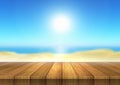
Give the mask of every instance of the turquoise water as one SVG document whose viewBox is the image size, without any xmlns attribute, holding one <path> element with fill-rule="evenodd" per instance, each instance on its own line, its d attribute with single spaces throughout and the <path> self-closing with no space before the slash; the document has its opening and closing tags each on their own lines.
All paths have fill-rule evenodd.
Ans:
<svg viewBox="0 0 120 85">
<path fill-rule="evenodd" d="M 0 51 L 7 51 L 19 53 L 41 53 L 45 52 L 58 53 L 70 53 L 82 51 L 94 50 L 99 49 L 112 49 L 114 51 L 120 51 L 120 47 L 69 47 L 65 48 L 67 47 L 61 49 L 57 49 L 57 46 L 56 48 L 48 47 L 0 47 Z"/>
</svg>

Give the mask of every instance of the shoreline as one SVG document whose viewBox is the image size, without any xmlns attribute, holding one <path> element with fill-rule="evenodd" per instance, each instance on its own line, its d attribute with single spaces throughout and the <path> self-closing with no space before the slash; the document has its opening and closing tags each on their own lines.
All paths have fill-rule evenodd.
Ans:
<svg viewBox="0 0 120 85">
<path fill-rule="evenodd" d="M 42 53 L 26 54 L 20 54 L 13 52 L 0 52 L 0 62 L 120 62 L 120 52 L 116 52 L 112 50 L 102 49 L 97 49 L 99 50 L 94 50 L 86 51 L 78 52 L 66 54 L 60 54 L 46 53 Z"/>
</svg>

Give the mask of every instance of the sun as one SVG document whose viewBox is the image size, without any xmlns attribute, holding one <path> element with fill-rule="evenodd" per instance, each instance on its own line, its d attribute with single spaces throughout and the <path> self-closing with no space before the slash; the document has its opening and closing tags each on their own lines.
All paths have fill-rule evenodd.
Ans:
<svg viewBox="0 0 120 85">
<path fill-rule="evenodd" d="M 70 31 L 71 22 L 68 16 L 62 15 L 57 15 L 59 16 L 55 16 L 52 21 L 52 27 L 53 31 L 55 31 L 57 33 L 62 33 L 60 34 L 64 33 L 68 33 L 66 32 Z"/>
</svg>

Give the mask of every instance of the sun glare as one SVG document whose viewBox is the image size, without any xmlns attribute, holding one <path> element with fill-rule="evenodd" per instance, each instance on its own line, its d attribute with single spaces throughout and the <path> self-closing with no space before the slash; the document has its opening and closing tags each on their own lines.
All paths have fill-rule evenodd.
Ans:
<svg viewBox="0 0 120 85">
<path fill-rule="evenodd" d="M 55 17 L 54 16 L 52 23 L 53 32 L 54 31 L 57 33 L 62 33 L 60 34 L 67 33 L 69 30 L 70 32 L 70 27 L 71 23 L 69 17 L 63 15 L 59 15 Z"/>
</svg>

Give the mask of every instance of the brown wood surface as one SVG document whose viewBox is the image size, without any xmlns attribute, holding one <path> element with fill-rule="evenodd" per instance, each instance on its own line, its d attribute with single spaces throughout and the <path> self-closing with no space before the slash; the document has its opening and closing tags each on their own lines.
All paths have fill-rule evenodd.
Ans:
<svg viewBox="0 0 120 85">
<path fill-rule="evenodd" d="M 60 62 L 50 62 L 52 63 L 44 62 L 38 62 L 32 63 L 28 62 L 28 63 L 23 62 L 16 63 L 18 62 L 14 63 L 16 62 L 9 63 L 7 62 L 3 63 L 4 62 L 0 63 L 0 85 L 120 85 L 120 63 L 118 62 L 100 62 L 102 63 L 83 62 L 79 63 L 75 62 L 76 63 L 72 62 L 71 63 L 67 62 L 62 63 Z"/>
</svg>

